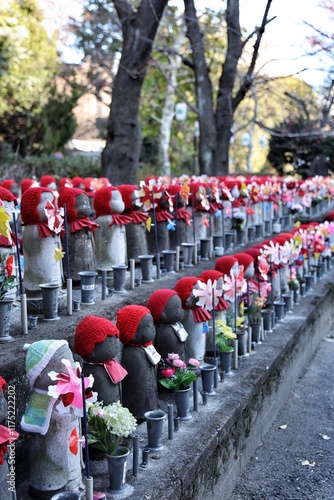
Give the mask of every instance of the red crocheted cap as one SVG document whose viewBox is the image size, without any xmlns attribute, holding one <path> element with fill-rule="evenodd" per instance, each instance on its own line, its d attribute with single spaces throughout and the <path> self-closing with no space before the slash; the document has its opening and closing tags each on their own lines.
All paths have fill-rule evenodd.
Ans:
<svg viewBox="0 0 334 500">
<path fill-rule="evenodd" d="M 85 316 L 79 323 L 76 328 L 74 338 L 74 346 L 73 351 L 83 357 L 87 356 L 92 353 L 95 347 L 95 344 L 103 342 L 108 336 L 114 336 L 118 338 L 120 337 L 120 332 L 114 323 L 108 319 L 96 316 Z"/>
<path fill-rule="evenodd" d="M 202 272 L 199 276 L 200 279 L 206 283 L 207 283 L 210 278 L 212 282 L 217 281 L 218 281 L 218 279 L 223 277 L 223 273 L 217 270 L 209 269 L 211 270 L 206 270 Z"/>
<path fill-rule="evenodd" d="M 93 183 L 95 179 L 92 177 L 88 177 L 84 179 L 85 190 L 88 194 L 92 194 L 90 193 L 94 192 L 94 188 Z"/>
<path fill-rule="evenodd" d="M 288 240 L 280 235 L 280 236 L 275 237 L 272 241 L 275 243 L 278 243 L 279 246 L 284 246 L 284 245 Z"/>
<path fill-rule="evenodd" d="M 222 256 L 217 259 L 215 265 L 215 270 L 219 271 L 225 275 L 229 275 L 231 269 L 235 263 L 238 263 L 238 261 L 235 257 L 231 256 Z"/>
<path fill-rule="evenodd" d="M 96 217 L 107 215 L 111 215 L 113 212 L 110 205 L 110 201 L 112 197 L 112 192 L 118 189 L 114 187 L 110 186 L 99 189 L 95 194 L 94 197 L 94 209 L 96 213 Z"/>
<path fill-rule="evenodd" d="M 177 292 L 181 299 L 182 305 L 185 306 L 185 303 L 187 299 L 188 299 L 192 292 L 199 279 L 200 278 L 192 276 L 188 276 L 182 278 L 176 283 L 174 288 L 176 292 Z"/>
<path fill-rule="evenodd" d="M 116 325 L 119 330 L 120 334 L 120 338 L 121 342 L 125 345 L 130 344 L 136 333 L 141 320 L 148 314 L 152 315 L 151 314 L 150 310 L 146 307 L 138 305 L 129 305 L 120 309 L 117 314 L 117 318 Z"/>
<path fill-rule="evenodd" d="M 0 199 L 4 201 L 13 202 L 14 202 L 15 207 L 18 203 L 16 196 L 10 191 L 4 187 L 0 186 Z"/>
<path fill-rule="evenodd" d="M 123 201 L 125 205 L 125 209 L 128 210 L 132 209 L 133 203 L 132 193 L 139 188 L 135 185 L 121 185 L 116 188 L 120 191 Z"/>
<path fill-rule="evenodd" d="M 54 183 L 57 187 L 57 182 L 55 177 L 50 175 L 45 175 L 40 178 L 39 182 L 42 188 L 43 187 L 48 187 L 49 185 Z"/>
<path fill-rule="evenodd" d="M 241 252 L 242 253 L 237 253 L 233 255 L 238 261 L 239 265 L 242 265 L 244 269 L 245 272 L 252 263 L 254 264 L 254 257 L 252 257 L 249 253 Z"/>
<path fill-rule="evenodd" d="M 59 207 L 64 207 L 65 203 L 66 205 L 67 221 L 70 222 L 77 220 L 77 213 L 75 209 L 76 200 L 75 198 L 81 194 L 84 193 L 87 195 L 84 190 L 76 188 L 62 188 L 59 193 L 58 204 Z"/>
<path fill-rule="evenodd" d="M 65 187 L 72 187 L 73 189 L 73 184 L 71 179 L 67 177 L 66 177 L 59 179 L 59 189 L 61 189 Z"/>
<path fill-rule="evenodd" d="M 15 180 L 11 179 L 6 179 L 2 181 L 1 184 L 2 187 L 7 189 L 10 190 L 11 186 L 15 184 L 17 184 Z"/>
<path fill-rule="evenodd" d="M 333 222 L 334 220 L 334 210 L 332 211 L 330 211 L 327 216 L 327 219 L 329 222 Z"/>
<path fill-rule="evenodd" d="M 39 187 L 28 189 L 23 193 L 21 199 L 21 219 L 24 224 L 36 224 L 40 222 L 40 217 L 38 213 L 37 207 L 41 200 L 41 194 L 45 192 L 51 193 L 54 197 L 52 190 L 47 188 Z"/>
<path fill-rule="evenodd" d="M 154 321 L 157 324 L 165 307 L 169 301 L 172 296 L 178 295 L 176 291 L 169 289 L 162 289 L 158 290 L 155 290 L 151 295 L 147 303 L 147 307 L 150 311 Z"/>
<path fill-rule="evenodd" d="M 244 253 L 246 253 L 252 256 L 254 260 L 255 263 L 257 263 L 257 260 L 261 255 L 260 249 L 255 247 L 250 247 L 252 248 L 246 249 Z"/>
<path fill-rule="evenodd" d="M 37 181 L 33 179 L 26 178 L 22 180 L 20 186 L 21 190 L 21 194 L 22 194 L 29 188 L 35 185 L 37 187 L 38 187 L 38 183 Z"/>
<path fill-rule="evenodd" d="M 76 188 L 84 189 L 85 185 L 84 180 L 83 178 L 79 176 L 76 176 L 71 179 L 72 181 L 73 187 Z"/>
</svg>

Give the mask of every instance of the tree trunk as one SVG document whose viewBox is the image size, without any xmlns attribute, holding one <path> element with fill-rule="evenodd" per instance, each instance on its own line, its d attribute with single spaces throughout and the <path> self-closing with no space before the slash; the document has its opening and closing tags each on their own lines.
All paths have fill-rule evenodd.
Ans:
<svg viewBox="0 0 334 500">
<path fill-rule="evenodd" d="M 231 131 L 234 120 L 234 113 L 240 103 L 244 98 L 251 86 L 254 78 L 254 71 L 260 45 L 265 28 L 268 23 L 268 15 L 272 0 L 267 0 L 266 6 L 261 25 L 256 31 L 256 39 L 254 46 L 251 60 L 245 76 L 242 81 L 241 85 L 233 98 L 233 89 L 237 72 L 237 68 L 239 60 L 246 42 L 242 40 L 240 28 L 239 9 L 239 0 L 228 0 L 227 4 L 226 15 L 228 35 L 228 42 L 226 59 L 223 65 L 223 69 L 219 84 L 216 109 L 216 121 L 217 141 L 213 164 L 213 175 L 226 175 L 229 171 L 229 151 L 231 135 Z"/>
<path fill-rule="evenodd" d="M 183 21 L 179 32 L 172 47 L 172 53 L 169 57 L 170 64 L 165 76 L 167 81 L 165 102 L 162 114 L 160 129 L 159 154 L 159 158 L 161 167 L 161 175 L 170 176 L 171 173 L 169 155 L 170 138 L 171 134 L 172 124 L 174 116 L 175 101 L 174 97 L 177 84 L 177 72 L 181 64 L 181 57 L 177 54 L 179 52 L 185 37 L 185 32 L 186 28 Z"/>
<path fill-rule="evenodd" d="M 212 86 L 207 65 L 205 59 L 205 55 L 203 41 L 196 14 L 196 10 L 194 4 L 194 0 L 184 0 L 185 8 L 185 16 L 187 27 L 187 36 L 191 44 L 193 57 L 193 65 L 195 73 L 196 85 L 196 96 L 197 102 L 200 133 L 199 144 L 199 158 L 200 174 L 206 174 L 211 175 L 212 169 L 212 162 L 215 149 L 216 135 L 213 105 Z"/>
<path fill-rule="evenodd" d="M 141 91 L 151 53 L 154 40 L 163 12 L 168 0 L 142 0 L 136 12 L 131 7 L 127 0 L 113 0 L 117 12 L 122 25 L 123 39 L 122 53 L 118 70 L 113 86 L 111 103 L 107 129 L 106 145 L 102 153 L 102 175 L 107 177 L 113 185 L 136 183 L 136 177 L 139 161 L 141 146 L 141 132 L 138 117 Z"/>
<path fill-rule="evenodd" d="M 228 44 L 226 58 L 223 64 L 223 70 L 219 82 L 219 89 L 217 98 L 216 117 L 217 142 L 213 165 L 213 175 L 224 175 L 228 174 L 229 168 L 229 151 L 234 112 L 232 99 L 234 82 L 237 72 L 237 65 L 242 52 L 243 47 L 241 37 L 239 14 L 239 0 L 228 0 L 226 13 L 227 27 L 227 36 Z"/>
</svg>

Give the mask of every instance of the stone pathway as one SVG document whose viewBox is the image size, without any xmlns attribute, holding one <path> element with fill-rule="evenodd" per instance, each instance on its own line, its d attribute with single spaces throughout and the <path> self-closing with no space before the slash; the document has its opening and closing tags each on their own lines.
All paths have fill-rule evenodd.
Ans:
<svg viewBox="0 0 334 500">
<path fill-rule="evenodd" d="M 334 463 L 334 372 L 333 368 L 334 350 L 334 337 L 328 337 L 321 342 L 313 359 L 308 368 L 295 385 L 277 418 L 264 438 L 263 442 L 239 479 L 230 500 L 332 500 L 334 496 L 334 477 L 333 473 Z"/>
</svg>

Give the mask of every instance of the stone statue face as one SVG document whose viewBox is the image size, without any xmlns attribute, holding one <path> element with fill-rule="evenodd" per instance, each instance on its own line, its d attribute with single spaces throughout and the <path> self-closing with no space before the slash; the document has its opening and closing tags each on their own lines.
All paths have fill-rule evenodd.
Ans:
<svg viewBox="0 0 334 500">
<path fill-rule="evenodd" d="M 2 200 L 3 204 L 5 208 L 6 213 L 10 216 L 10 221 L 13 221 L 13 214 L 17 213 L 16 212 L 16 210 L 15 205 L 13 201 L 10 201 Z"/>
<path fill-rule="evenodd" d="M 54 197 L 53 193 L 49 192 L 43 192 L 40 197 L 40 201 L 37 207 L 37 211 L 39 215 L 39 219 L 42 223 L 47 221 L 47 217 L 45 213 L 45 207 L 47 202 L 54 202 Z"/>
<path fill-rule="evenodd" d="M 74 368 L 75 365 L 72 353 L 68 345 L 63 345 L 56 351 L 51 359 L 47 365 L 36 379 L 34 387 L 42 390 L 47 391 L 50 385 L 55 385 L 58 381 L 52 381 L 48 374 L 50 371 L 54 371 L 58 373 L 67 373 L 67 370 L 65 366 L 61 361 L 63 359 L 68 359 L 72 363 Z"/>
<path fill-rule="evenodd" d="M 110 201 L 111 213 L 120 214 L 124 211 L 125 207 L 125 205 L 123 201 L 122 196 L 120 192 L 116 190 L 115 190 L 111 192 L 111 197 Z"/>
<path fill-rule="evenodd" d="M 166 305 L 162 312 L 160 317 L 159 324 L 172 324 L 178 322 L 182 322 L 184 315 L 184 311 L 182 305 L 182 301 L 178 295 L 173 295 L 169 300 Z"/>
<path fill-rule="evenodd" d="M 137 331 L 131 343 L 139 345 L 143 345 L 148 342 L 154 341 L 156 332 L 154 322 L 151 314 L 146 314 L 141 320 L 138 326 Z"/>
<path fill-rule="evenodd" d="M 106 362 L 114 358 L 119 354 L 120 350 L 120 341 L 117 337 L 113 336 L 107 336 L 103 342 L 96 343 L 93 352 L 87 357 L 92 361 L 101 363 Z"/>
<path fill-rule="evenodd" d="M 239 263 L 237 262 L 235 263 L 234 263 L 230 270 L 230 274 L 234 276 L 234 277 L 238 276 L 239 272 Z"/>
<path fill-rule="evenodd" d="M 198 304 L 197 303 L 198 298 L 193 295 L 193 293 L 192 292 L 186 300 L 185 303 L 186 308 L 187 307 L 194 307 Z M 197 289 L 199 288 L 199 286 L 196 282 L 196 285 L 192 288 Z"/>
<path fill-rule="evenodd" d="M 77 213 L 77 218 L 84 218 L 88 217 L 91 213 L 92 209 L 90 204 L 88 195 L 85 193 L 80 193 L 82 194 L 76 196 L 75 199 L 75 210 Z"/>
<path fill-rule="evenodd" d="M 252 262 L 244 272 L 244 277 L 247 279 L 252 278 L 255 272 L 254 263 Z"/>
</svg>

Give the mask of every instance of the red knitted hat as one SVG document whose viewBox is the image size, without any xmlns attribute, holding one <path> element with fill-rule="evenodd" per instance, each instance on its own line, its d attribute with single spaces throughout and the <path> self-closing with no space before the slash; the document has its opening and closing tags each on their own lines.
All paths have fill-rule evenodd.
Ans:
<svg viewBox="0 0 334 500">
<path fill-rule="evenodd" d="M 76 196 L 78 196 L 83 193 L 87 196 L 84 190 L 76 188 L 62 188 L 59 193 L 58 204 L 59 207 L 63 207 L 66 203 L 66 210 L 68 223 L 77 220 L 77 213 L 75 209 L 76 200 Z"/>
<path fill-rule="evenodd" d="M 222 256 L 217 259 L 215 265 L 215 270 L 219 271 L 225 275 L 229 275 L 231 269 L 235 263 L 238 263 L 238 261 L 235 257 L 231 256 Z"/>
<path fill-rule="evenodd" d="M 334 210 L 332 211 L 330 211 L 327 216 L 327 219 L 329 222 L 333 222 L 334 220 Z"/>
<path fill-rule="evenodd" d="M 152 315 L 151 314 L 150 310 L 146 307 L 138 305 L 129 305 L 120 309 L 117 314 L 117 318 L 116 325 L 119 330 L 120 334 L 120 338 L 121 342 L 125 345 L 130 344 L 135 335 L 141 320 L 148 314 Z"/>
<path fill-rule="evenodd" d="M 110 205 L 110 201 L 112 197 L 112 192 L 118 189 L 114 187 L 110 186 L 108 187 L 104 187 L 98 190 L 94 195 L 94 209 L 96 213 L 96 217 L 107 215 L 111 215 L 113 212 Z"/>
<path fill-rule="evenodd" d="M 70 178 L 66 177 L 64 177 L 59 180 L 59 189 L 61 189 L 65 187 L 73 187 L 73 184 Z"/>
<path fill-rule="evenodd" d="M 55 177 L 50 175 L 45 175 L 40 178 L 39 182 L 42 188 L 43 187 L 48 187 L 49 185 L 54 183 L 57 187 L 57 182 Z"/>
<path fill-rule="evenodd" d="M 178 295 L 176 291 L 169 289 L 162 289 L 158 290 L 155 290 L 151 295 L 147 303 L 147 307 L 150 311 L 153 318 L 155 324 L 157 324 L 165 307 L 172 296 Z"/>
<path fill-rule="evenodd" d="M 51 193 L 53 196 L 53 192 L 49 188 L 37 187 L 35 188 L 27 189 L 23 194 L 21 200 L 21 216 L 23 224 L 36 224 L 40 222 L 40 217 L 37 210 L 38 205 L 41 200 L 41 194 L 45 192 Z"/>
<path fill-rule="evenodd" d="M 206 270 L 202 272 L 199 276 L 200 279 L 206 283 L 207 283 L 210 278 L 213 283 L 215 280 L 218 281 L 218 279 L 223 277 L 224 275 L 220 271 L 211 269 L 210 270 Z"/>
<path fill-rule="evenodd" d="M 138 189 L 136 185 L 121 185 L 116 188 L 120 191 L 123 201 L 125 205 L 125 209 L 127 210 L 131 210 L 133 205 L 133 200 L 132 195 L 134 191 Z"/>
<path fill-rule="evenodd" d="M 29 188 L 33 186 L 38 188 L 39 184 L 36 180 L 27 178 L 26 178 L 22 180 L 20 185 L 21 189 L 21 194 L 22 194 Z"/>
<path fill-rule="evenodd" d="M 72 183 L 74 188 L 77 188 L 84 189 L 85 185 L 84 180 L 83 178 L 79 176 L 76 176 L 72 178 Z"/>
<path fill-rule="evenodd" d="M 258 257 L 262 256 L 261 255 L 260 249 L 255 247 L 250 247 L 252 248 L 246 249 L 244 253 L 246 253 L 252 256 L 254 260 L 254 262 L 257 262 Z"/>
<path fill-rule="evenodd" d="M 185 306 L 185 303 L 187 299 L 188 299 L 192 292 L 199 279 L 200 278 L 192 276 L 188 276 L 182 278 L 176 283 L 174 288 L 180 297 L 182 302 L 182 305 Z"/>
<path fill-rule="evenodd" d="M 1 184 L 2 187 L 7 189 L 10 190 L 10 189 L 13 185 L 17 184 L 15 180 L 11 179 L 6 179 L 2 181 Z"/>
<path fill-rule="evenodd" d="M 18 203 L 16 196 L 10 191 L 4 187 L 1 187 L 0 185 L 0 198 L 1 200 L 10 202 L 14 202 L 15 207 Z"/>
<path fill-rule="evenodd" d="M 234 254 L 234 256 L 238 261 L 240 263 L 238 264 L 243 266 L 245 272 L 247 270 L 249 266 L 253 263 L 254 265 L 254 257 L 253 257 L 248 253 L 241 252 L 243 253 L 238 253 Z"/>
<path fill-rule="evenodd" d="M 83 357 L 90 355 L 93 351 L 95 347 L 95 344 L 103 342 L 108 336 L 114 336 L 118 338 L 120 337 L 120 332 L 114 323 L 108 319 L 96 316 L 86 316 L 78 324 L 75 331 L 73 351 Z"/>
</svg>

